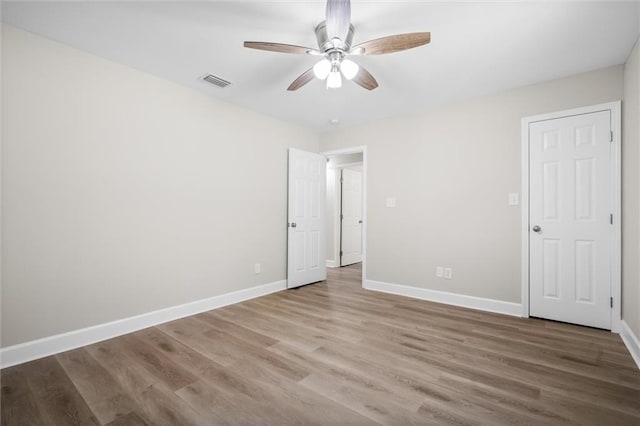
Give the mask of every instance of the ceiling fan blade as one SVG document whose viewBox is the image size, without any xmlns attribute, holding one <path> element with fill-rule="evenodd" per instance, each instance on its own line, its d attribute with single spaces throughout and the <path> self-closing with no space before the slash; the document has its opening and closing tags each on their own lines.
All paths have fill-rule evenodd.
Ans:
<svg viewBox="0 0 640 426">
<path fill-rule="evenodd" d="M 316 49 L 305 47 L 280 43 L 266 42 L 248 41 L 244 41 L 244 47 L 249 48 L 283 53 L 296 54 L 305 54 L 309 53 L 313 54 L 317 52 Z"/>
<path fill-rule="evenodd" d="M 352 81 L 364 88 L 368 90 L 373 90 L 377 88 L 378 84 L 376 80 L 367 70 L 360 66 L 358 72 Z"/>
<path fill-rule="evenodd" d="M 314 77 L 313 68 L 310 68 L 310 69 L 306 71 L 293 81 L 287 89 L 289 91 L 293 91 L 297 90 L 311 81 Z"/>
<path fill-rule="evenodd" d="M 352 51 L 363 49 L 363 51 L 359 54 L 368 55 L 378 55 L 392 53 L 417 47 L 429 43 L 431 38 L 430 32 L 418 32 L 414 33 L 399 34 L 380 38 L 362 43 L 354 47 Z"/>
<path fill-rule="evenodd" d="M 351 10 L 350 0 L 327 0 L 326 11 L 326 26 L 328 39 L 337 38 L 344 42 L 345 41 L 349 30 Z"/>
</svg>

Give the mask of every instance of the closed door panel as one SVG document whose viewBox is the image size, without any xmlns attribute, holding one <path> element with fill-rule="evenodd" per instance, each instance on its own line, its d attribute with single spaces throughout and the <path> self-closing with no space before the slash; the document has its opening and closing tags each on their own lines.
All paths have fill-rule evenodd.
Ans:
<svg viewBox="0 0 640 426">
<path fill-rule="evenodd" d="M 611 140 L 611 121 L 610 110 L 531 123 L 529 128 L 530 170 L 530 314 L 534 316 L 607 329 L 611 328 L 611 216 L 612 211 Z"/>
<path fill-rule="evenodd" d="M 342 174 L 341 189 L 342 209 L 341 213 L 342 217 L 341 222 L 341 266 L 357 263 L 362 261 L 362 175 L 361 171 L 348 169 L 343 169 Z"/>
<path fill-rule="evenodd" d="M 325 224 L 324 220 L 326 181 L 326 164 L 325 157 L 317 154 L 290 148 L 289 152 L 288 225 L 288 250 L 287 287 L 292 288 L 326 279 L 326 268 L 323 256 L 325 252 Z"/>
</svg>

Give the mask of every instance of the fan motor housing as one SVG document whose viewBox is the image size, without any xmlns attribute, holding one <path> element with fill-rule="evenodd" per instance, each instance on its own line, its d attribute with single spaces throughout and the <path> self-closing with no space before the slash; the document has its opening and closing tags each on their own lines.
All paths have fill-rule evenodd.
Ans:
<svg viewBox="0 0 640 426">
<path fill-rule="evenodd" d="M 326 21 L 323 21 L 319 24 L 318 24 L 315 30 L 317 40 L 319 48 L 321 52 L 325 53 L 331 50 L 335 49 L 333 43 L 328 38 L 326 26 Z M 339 50 L 346 52 L 350 50 L 354 33 L 354 27 L 350 24 L 348 33 L 345 40 L 343 40 L 343 46 Z"/>
</svg>

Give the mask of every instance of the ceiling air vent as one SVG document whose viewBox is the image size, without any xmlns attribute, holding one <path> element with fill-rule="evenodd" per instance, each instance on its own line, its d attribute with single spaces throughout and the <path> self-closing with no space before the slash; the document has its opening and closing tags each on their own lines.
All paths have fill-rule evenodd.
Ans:
<svg viewBox="0 0 640 426">
<path fill-rule="evenodd" d="M 230 85 L 231 83 L 219 77 L 210 74 L 203 77 L 203 80 L 216 86 L 222 88 L 224 88 Z"/>
</svg>

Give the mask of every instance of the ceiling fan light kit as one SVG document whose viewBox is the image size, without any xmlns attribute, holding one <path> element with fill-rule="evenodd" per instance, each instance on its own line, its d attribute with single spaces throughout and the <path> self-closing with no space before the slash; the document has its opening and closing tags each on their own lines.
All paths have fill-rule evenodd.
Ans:
<svg viewBox="0 0 640 426">
<path fill-rule="evenodd" d="M 332 67 L 331 61 L 327 59 L 323 59 L 314 65 L 313 70 L 314 74 L 318 79 L 322 80 L 326 79 L 331 71 Z"/>
<path fill-rule="evenodd" d="M 308 54 L 316 56 L 324 56 L 321 60 L 294 80 L 287 90 L 294 91 L 305 85 L 315 77 L 321 80 L 326 80 L 326 88 L 338 88 L 342 86 L 342 77 L 355 83 L 368 90 L 372 90 L 378 87 L 376 79 L 365 69 L 346 57 L 361 55 L 380 55 L 414 48 L 430 42 L 430 32 L 399 34 L 368 41 L 352 47 L 354 28 L 350 21 L 351 8 L 349 0 L 327 0 L 326 19 L 318 25 L 315 30 L 319 49 L 278 43 L 266 42 L 245 41 L 244 46 L 248 48 L 294 54 Z"/>
<path fill-rule="evenodd" d="M 334 88 L 340 88 L 342 85 L 342 80 L 339 69 L 337 65 L 332 65 L 332 69 L 327 78 L 327 80 L 326 85 L 327 89 Z"/>
<path fill-rule="evenodd" d="M 359 66 L 354 62 L 348 59 L 343 59 L 340 66 L 341 71 L 344 77 L 348 80 L 352 80 L 357 74 L 359 70 Z"/>
</svg>

